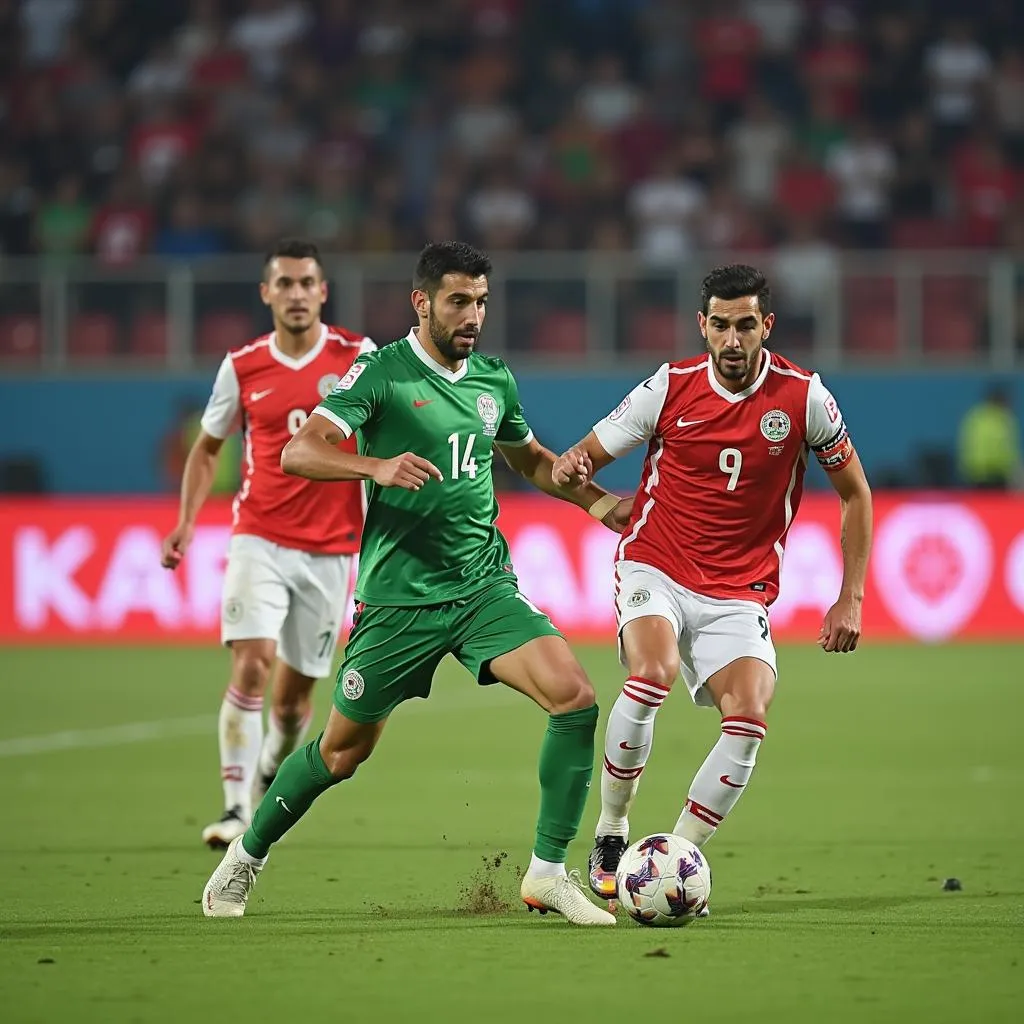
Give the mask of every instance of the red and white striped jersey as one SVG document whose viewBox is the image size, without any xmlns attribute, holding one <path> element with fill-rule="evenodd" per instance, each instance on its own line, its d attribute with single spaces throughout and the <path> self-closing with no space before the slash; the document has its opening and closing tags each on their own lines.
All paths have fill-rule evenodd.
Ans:
<svg viewBox="0 0 1024 1024">
<path fill-rule="evenodd" d="M 636 387 L 611 414 L 593 427 L 603 447 L 616 459 L 645 442 L 649 447 L 628 527 L 624 531 L 615 557 L 651 565 L 688 589 L 714 599 L 752 599 L 768 605 L 778 596 L 780 570 L 787 535 L 799 505 L 809 448 L 828 472 L 847 465 L 854 452 L 839 407 L 818 376 L 765 349 L 762 367 L 754 383 L 734 395 L 717 381 L 708 355 L 661 366 L 653 376 Z"/>
<path fill-rule="evenodd" d="M 227 354 L 221 365 L 201 422 L 204 432 L 222 439 L 240 425 L 244 435 L 242 482 L 233 504 L 233 533 L 255 535 L 289 548 L 320 554 L 351 554 L 358 550 L 363 518 L 363 484 L 357 481 L 323 482 L 286 475 L 280 468 L 281 451 L 325 395 L 329 394 L 359 355 L 377 348 L 370 339 L 342 328 L 323 325 L 320 338 L 311 350 L 296 360 L 278 349 L 273 332 Z M 343 441 L 340 446 L 355 451 L 355 438 Z"/>
</svg>

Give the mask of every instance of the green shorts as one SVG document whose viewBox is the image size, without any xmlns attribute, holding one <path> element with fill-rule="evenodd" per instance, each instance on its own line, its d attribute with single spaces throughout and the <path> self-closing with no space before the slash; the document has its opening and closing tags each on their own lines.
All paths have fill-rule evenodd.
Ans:
<svg viewBox="0 0 1024 1024">
<path fill-rule="evenodd" d="M 377 722 L 385 718 L 402 702 L 413 697 L 428 698 L 435 670 L 444 655 L 451 653 L 483 685 L 498 682 L 488 668 L 491 660 L 542 636 L 562 636 L 549 618 L 530 603 L 511 581 L 500 582 L 462 600 L 422 607 L 359 606 L 337 678 L 333 702 L 340 713 L 359 723 Z"/>
</svg>

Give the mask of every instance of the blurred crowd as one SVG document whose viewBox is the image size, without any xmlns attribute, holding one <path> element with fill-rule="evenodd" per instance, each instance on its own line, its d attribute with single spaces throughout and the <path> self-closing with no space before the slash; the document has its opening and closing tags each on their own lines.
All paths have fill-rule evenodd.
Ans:
<svg viewBox="0 0 1024 1024">
<path fill-rule="evenodd" d="M 378 252 L 419 248 L 425 239 L 461 236 L 490 248 L 636 250 L 654 261 L 673 261 L 696 249 L 780 248 L 794 262 L 791 277 L 832 247 L 1024 247 L 1024 3 L 1004 0 L 414 0 L 0 0 L 0 252 L 54 257 L 91 252 L 110 265 L 125 265 L 146 252 L 175 257 L 258 250 L 284 232 L 312 236 L 328 251 Z"/>
</svg>

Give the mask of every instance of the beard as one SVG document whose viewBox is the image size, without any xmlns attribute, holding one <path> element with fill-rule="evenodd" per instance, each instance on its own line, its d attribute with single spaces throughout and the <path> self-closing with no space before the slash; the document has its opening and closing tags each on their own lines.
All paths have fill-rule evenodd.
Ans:
<svg viewBox="0 0 1024 1024">
<path fill-rule="evenodd" d="M 434 317 L 432 309 L 428 314 L 428 328 L 430 339 L 440 353 L 447 359 L 453 361 L 465 360 L 474 349 L 478 338 L 478 332 L 461 334 L 446 329 L 442 323 Z"/>
<path fill-rule="evenodd" d="M 285 313 L 281 320 L 282 325 L 288 333 L 296 335 L 302 334 L 310 328 L 315 320 L 315 316 L 308 312 L 296 313 Z"/>
<path fill-rule="evenodd" d="M 740 352 L 741 358 L 726 359 L 722 356 L 716 357 L 709 343 L 706 342 L 706 347 L 716 369 L 725 380 L 742 381 L 760 366 L 763 348 L 763 344 L 759 344 L 748 356 Z"/>
</svg>

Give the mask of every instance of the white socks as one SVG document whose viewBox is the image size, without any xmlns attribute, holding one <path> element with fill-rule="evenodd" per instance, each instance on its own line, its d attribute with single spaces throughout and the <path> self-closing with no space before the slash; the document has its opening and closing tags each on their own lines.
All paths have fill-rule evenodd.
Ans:
<svg viewBox="0 0 1024 1024">
<path fill-rule="evenodd" d="M 630 676 L 611 710 L 606 729 L 604 759 L 601 777 L 602 810 L 595 832 L 596 836 L 620 836 L 624 838 L 628 835 L 628 811 L 637 791 L 639 779 L 650 755 L 653 740 L 655 715 L 670 691 L 665 685 L 637 676 Z"/>
<path fill-rule="evenodd" d="M 722 735 L 698 771 L 691 785 L 686 803 L 673 831 L 698 846 L 703 846 L 714 834 L 721 823 L 736 804 L 753 771 L 759 746 L 766 733 L 766 724 L 753 718 L 730 716 L 722 719 Z"/>
<path fill-rule="evenodd" d="M 527 876 L 532 877 L 560 877 L 566 875 L 565 862 L 558 863 L 547 861 L 540 858 L 534 853 L 531 857 L 531 861 L 527 872 Z"/>
<path fill-rule="evenodd" d="M 230 686 L 223 699 L 219 716 L 218 733 L 225 808 L 240 807 L 243 819 L 248 821 L 251 815 L 251 793 L 257 769 L 263 735 L 262 696 L 250 696 Z"/>
<path fill-rule="evenodd" d="M 240 861 L 260 870 L 266 863 L 269 855 L 259 858 L 253 856 L 245 850 L 243 841 L 239 841 L 235 848 L 235 854 Z"/>
<path fill-rule="evenodd" d="M 272 710 L 268 717 L 267 730 L 259 757 L 259 772 L 266 777 L 274 775 L 284 759 L 302 744 L 312 718 L 312 707 L 310 707 L 304 717 L 296 719 L 279 719 Z"/>
</svg>

